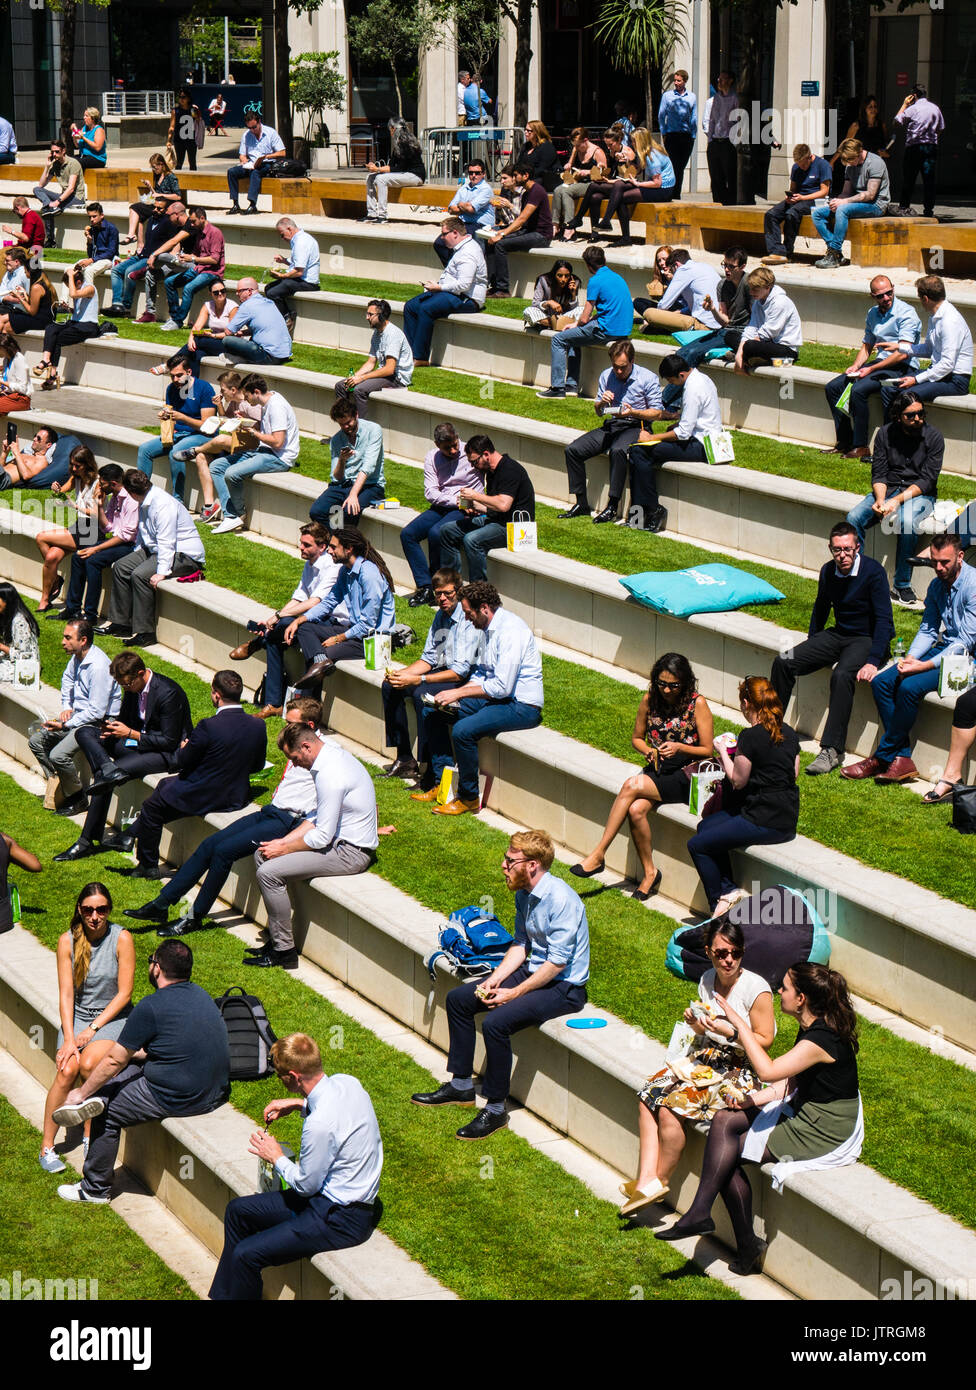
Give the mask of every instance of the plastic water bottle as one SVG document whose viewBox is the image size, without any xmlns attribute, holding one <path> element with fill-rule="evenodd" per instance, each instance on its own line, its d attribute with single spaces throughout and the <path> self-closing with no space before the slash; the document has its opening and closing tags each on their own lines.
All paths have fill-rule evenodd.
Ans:
<svg viewBox="0 0 976 1390">
<path fill-rule="evenodd" d="M 905 645 L 903 640 L 900 636 L 895 643 L 894 652 L 894 657 L 895 661 L 901 661 L 905 656 Z"/>
</svg>

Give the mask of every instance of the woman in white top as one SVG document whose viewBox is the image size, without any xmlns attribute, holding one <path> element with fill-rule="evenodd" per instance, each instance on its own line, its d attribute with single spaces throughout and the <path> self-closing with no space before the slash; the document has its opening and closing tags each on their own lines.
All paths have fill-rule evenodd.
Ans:
<svg viewBox="0 0 976 1390">
<path fill-rule="evenodd" d="M 0 302 L 5 302 L 9 304 L 20 305 L 29 288 L 29 279 L 26 267 L 26 252 L 18 247 L 9 247 L 3 254 L 4 272 L 0 280 Z"/>
<path fill-rule="evenodd" d="M 750 322 L 744 330 L 736 351 L 734 369 L 737 374 L 746 374 L 752 366 L 770 366 L 779 359 L 795 363 L 802 345 L 802 325 L 796 307 L 776 281 L 773 273 L 767 266 L 760 266 L 747 275 L 748 289 L 753 301 Z"/>
<path fill-rule="evenodd" d="M 69 529 L 57 527 L 37 534 L 35 540 L 43 558 L 43 569 L 39 613 L 48 611 L 64 585 L 57 567 L 65 555 L 78 549 L 100 543 L 105 537 L 99 526 L 96 487 L 98 480 L 98 468 L 91 450 L 81 444 L 74 448 L 69 457 L 69 479 L 63 484 L 53 483 L 50 490 L 76 509 L 78 517 Z"/>
<path fill-rule="evenodd" d="M 32 389 L 29 369 L 16 339 L 8 333 L 0 333 L 0 415 L 16 411 L 22 411 L 30 408 Z"/>
<path fill-rule="evenodd" d="M 195 333 L 204 332 L 218 338 L 226 337 L 232 330 L 230 326 L 239 306 L 228 294 L 224 280 L 218 279 L 211 284 L 208 298 L 201 306 L 191 329 L 186 346 L 165 361 L 154 366 L 149 370 L 155 375 L 168 376 L 171 366 L 178 360 L 186 362 L 193 369 L 193 354 L 197 351 Z"/>
<path fill-rule="evenodd" d="M 64 280 L 71 307 L 70 319 L 64 324 L 53 322 L 44 330 L 44 349 L 40 362 L 33 369 L 34 376 L 42 377 L 41 390 L 57 389 L 62 383 L 57 369 L 62 349 L 98 335 L 99 303 L 94 285 L 86 284 L 84 270 L 76 266 L 65 272 Z"/>
<path fill-rule="evenodd" d="M 697 1036 L 686 1062 L 703 1073 L 700 1081 L 691 1071 L 691 1081 L 685 1080 L 668 1065 L 648 1079 L 639 1093 L 640 1156 L 637 1177 L 620 1188 L 626 1198 L 620 1215 L 628 1216 L 645 1205 L 661 1200 L 669 1190 L 668 1182 L 686 1144 L 685 1121 L 707 1130 L 715 1113 L 746 1096 L 757 1084 L 735 1030 L 714 997 L 721 994 L 748 1022 L 753 1035 L 768 1049 L 776 1034 L 771 987 L 763 977 L 743 969 L 744 941 L 742 929 L 726 915 L 710 923 L 706 930 L 706 953 L 713 966 L 703 975 L 699 985 L 699 1003 L 687 1008 L 682 1019 Z"/>
<path fill-rule="evenodd" d="M 209 524 L 222 521 L 222 509 L 216 498 L 210 470 L 210 460 L 241 446 L 240 439 L 226 433 L 217 433 L 193 455 L 199 479 L 202 501 L 201 518 Z M 219 392 L 214 401 L 218 420 L 231 419 L 260 422 L 263 408 L 258 404 L 251 405 L 244 396 L 242 388 L 243 377 L 236 370 L 226 370 L 217 377 Z"/>
<path fill-rule="evenodd" d="M 15 587 L 7 581 L 0 581 L 0 682 L 10 683 L 16 679 L 16 660 L 39 660 L 39 633 L 35 617 L 26 606 Z"/>
</svg>

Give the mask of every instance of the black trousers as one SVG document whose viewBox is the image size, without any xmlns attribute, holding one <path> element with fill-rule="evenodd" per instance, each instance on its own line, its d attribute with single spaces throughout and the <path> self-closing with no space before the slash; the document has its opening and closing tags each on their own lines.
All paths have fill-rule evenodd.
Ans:
<svg viewBox="0 0 976 1390">
<path fill-rule="evenodd" d="M 792 362 L 798 357 L 799 349 L 779 343 L 763 339 L 747 339 L 744 344 L 742 353 L 744 363 L 747 367 L 751 365 L 771 365 L 774 358 L 785 358 Z"/>
<path fill-rule="evenodd" d="M 435 695 L 440 691 L 455 688 L 460 684 L 457 680 L 429 684 L 422 679 L 418 685 L 406 688 L 395 687 L 385 680 L 381 687 L 381 691 L 385 720 L 385 732 L 386 746 L 396 748 L 397 759 L 407 759 L 411 757 L 411 741 L 407 708 L 411 701 L 415 709 L 417 728 L 417 745 L 416 762 L 427 763 L 430 759 L 425 727 L 425 722 L 431 709 L 422 702 L 425 694 Z"/>
<path fill-rule="evenodd" d="M 148 774 L 168 771 L 170 759 L 163 752 L 140 753 L 137 748 L 128 750 L 124 749 L 124 741 L 112 738 L 102 742 L 97 725 L 91 725 L 78 729 L 76 738 L 95 777 L 116 769 L 125 772 L 131 780 Z M 80 838 L 91 844 L 103 838 L 112 792 L 106 791 L 92 795 Z"/>
<path fill-rule="evenodd" d="M 307 622 L 300 624 L 297 630 L 296 639 L 304 657 L 311 663 L 317 657 L 324 655 L 334 662 L 353 659 L 361 659 L 364 654 L 364 638 L 351 638 L 324 649 L 323 644 L 328 637 L 340 635 L 349 624 L 343 621 L 326 620 L 319 622 Z"/>
<path fill-rule="evenodd" d="M 629 450 L 631 519 L 640 520 L 642 524 L 651 518 L 660 505 L 656 479 L 656 469 L 671 461 L 707 462 L 707 457 L 703 445 L 693 436 L 685 441 L 677 440 L 655 445 L 636 445 Z M 636 518 L 634 514 L 634 508 L 641 509 Z"/>
<path fill-rule="evenodd" d="M 672 162 L 675 178 L 675 188 L 674 195 L 677 200 L 681 195 L 684 171 L 690 158 L 694 144 L 694 135 L 687 132 L 672 132 L 664 134 L 663 141 L 668 155 Z"/>
<path fill-rule="evenodd" d="M 777 657 L 773 663 L 770 678 L 785 711 L 797 677 L 832 666 L 828 711 L 821 742 L 822 748 L 832 748 L 842 755 L 845 750 L 858 670 L 867 662 L 872 644 L 870 636 L 839 634 L 833 627 L 814 635 L 801 643 L 785 656 Z"/>
<path fill-rule="evenodd" d="M 640 422 L 630 424 L 614 420 L 599 426 L 574 440 L 564 451 L 570 493 L 585 501 L 587 494 L 586 462 L 603 453 L 608 453 L 610 466 L 609 490 L 611 499 L 619 501 L 623 494 L 627 476 L 628 451 L 639 437 L 641 430 Z"/>
<path fill-rule="evenodd" d="M 736 200 L 737 170 L 737 152 L 735 146 L 729 138 L 717 138 L 709 140 L 706 153 L 710 178 L 712 197 L 715 202 L 724 205 L 734 204 Z"/>
<path fill-rule="evenodd" d="M 766 211 L 764 218 L 764 232 L 766 251 L 769 255 L 785 254 L 791 258 L 794 253 L 795 243 L 803 216 L 807 214 L 812 206 L 811 202 L 789 203 L 784 199 Z"/>
<path fill-rule="evenodd" d="M 922 177 L 923 209 L 924 215 L 931 216 L 934 209 L 936 169 L 938 150 L 938 145 L 929 143 L 906 146 L 903 158 L 903 177 L 901 203 L 901 207 L 910 207 L 915 184 L 920 172 Z"/>
</svg>

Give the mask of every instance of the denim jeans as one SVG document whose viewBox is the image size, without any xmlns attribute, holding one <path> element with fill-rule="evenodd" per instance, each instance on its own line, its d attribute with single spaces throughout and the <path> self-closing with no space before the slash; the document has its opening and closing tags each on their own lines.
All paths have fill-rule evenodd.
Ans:
<svg viewBox="0 0 976 1390">
<path fill-rule="evenodd" d="M 541 723 L 542 710 L 538 707 L 519 702 L 511 698 L 496 701 L 478 697 L 468 697 L 456 703 L 460 715 L 454 723 L 434 710 L 426 723 L 426 729 L 436 785 L 453 760 L 458 769 L 458 799 L 474 801 L 479 797 L 478 741 L 485 737 L 495 737 L 501 732 L 535 728 Z"/>
<path fill-rule="evenodd" d="M 893 583 L 896 588 L 911 587 L 911 568 L 908 563 L 917 546 L 918 525 L 933 511 L 934 498 L 918 495 L 901 504 L 894 515 L 894 521 L 886 519 L 886 533 L 893 525 L 896 536 L 896 560 Z M 863 547 L 866 531 L 883 520 L 873 509 L 874 498 L 873 494 L 866 497 L 849 512 L 846 519 L 854 527 Z M 903 489 L 889 484 L 886 490 L 886 499 L 898 494 Z"/>
<path fill-rule="evenodd" d="M 409 300 L 404 306 L 404 331 L 416 361 L 429 362 L 431 349 L 434 323 L 439 319 L 458 313 L 481 313 L 481 307 L 471 298 L 439 290 L 425 292 Z"/>
<path fill-rule="evenodd" d="M 939 666 L 903 677 L 899 674 L 897 665 L 891 665 L 873 679 L 871 688 L 884 730 L 874 756 L 888 766 L 896 757 L 910 757 L 912 749 L 911 734 L 920 704 L 925 695 L 938 689 L 940 674 Z"/>
<path fill-rule="evenodd" d="M 197 272 L 191 267 L 164 278 L 164 284 L 169 311 L 173 320 L 182 325 L 190 312 L 194 295 L 198 290 L 206 289 L 221 277 L 211 272 Z M 178 293 L 182 287 L 182 296 Z"/>
<path fill-rule="evenodd" d="M 310 507 L 310 520 L 318 522 L 334 530 L 342 527 L 359 526 L 362 510 L 382 500 L 386 496 L 383 486 L 376 484 L 366 484 L 360 490 L 358 496 L 361 512 L 354 515 L 344 510 L 354 480 L 344 483 L 331 483 Z M 339 517 L 339 509 L 341 509 L 341 521 Z"/>
<path fill-rule="evenodd" d="M 254 169 L 247 169 L 239 164 L 230 167 L 227 173 L 228 187 L 232 202 L 236 205 L 238 201 L 241 182 L 248 182 L 248 202 L 256 205 L 261 189 L 262 178 L 261 165 Z"/>
<path fill-rule="evenodd" d="M 440 536 L 443 529 L 450 522 L 459 522 L 466 515 L 457 508 L 437 505 L 424 510 L 400 532 L 401 545 L 417 588 L 430 587 L 432 582 L 432 572 L 443 567 Z M 425 555 L 421 542 L 426 539 L 428 546 L 429 558 Z"/>
<path fill-rule="evenodd" d="M 465 515 L 460 520 L 450 520 L 440 529 L 439 536 L 442 567 L 462 572 L 462 550 L 467 559 L 470 582 L 487 579 L 487 554 L 489 550 L 504 547 L 508 541 L 506 527 L 501 523 L 484 521 L 480 518 L 472 519 Z"/>
<path fill-rule="evenodd" d="M 681 346 L 676 350 L 689 367 L 697 367 L 711 351 L 735 351 L 741 339 L 742 330 L 727 328 L 712 331 L 690 343 Z M 664 404 L 668 406 L 667 397 Z"/>
<path fill-rule="evenodd" d="M 252 339 L 231 335 L 223 339 L 212 339 L 217 345 L 216 352 L 239 358 L 250 365 L 282 364 L 291 358 L 279 358 L 274 356 Z M 201 341 L 208 335 L 200 335 L 196 337 L 199 349 Z"/>
<path fill-rule="evenodd" d="M 551 341 L 551 388 L 578 390 L 581 360 L 580 346 L 585 343 L 602 343 L 608 341 L 609 336 L 598 322 L 591 321 L 582 326 L 574 325 L 555 334 Z"/>
<path fill-rule="evenodd" d="M 263 472 L 289 471 L 291 465 L 283 462 L 274 454 L 266 450 L 236 451 L 229 455 L 222 456 L 211 462 L 210 471 L 216 492 L 225 517 L 242 517 L 245 511 L 243 482 L 247 479 Z"/>
<path fill-rule="evenodd" d="M 833 214 L 834 223 L 832 232 L 827 226 L 831 214 L 828 207 L 813 207 L 811 216 L 818 233 L 826 243 L 828 249 L 840 257 L 849 221 L 856 218 L 871 218 L 885 215 L 887 204 L 862 202 L 840 205 Z"/>
<path fill-rule="evenodd" d="M 112 289 L 112 304 L 118 307 L 130 309 L 136 288 L 136 276 L 145 269 L 148 263 L 148 258 L 144 256 L 133 256 L 113 267 L 110 274 Z"/>
<path fill-rule="evenodd" d="M 209 442 L 209 436 L 194 432 L 178 437 L 172 446 L 163 445 L 159 438 L 153 438 L 140 445 L 137 454 L 137 467 L 151 477 L 153 462 L 169 452 L 170 468 L 174 495 L 182 502 L 184 498 L 186 458 L 191 458 L 195 452 Z"/>
</svg>

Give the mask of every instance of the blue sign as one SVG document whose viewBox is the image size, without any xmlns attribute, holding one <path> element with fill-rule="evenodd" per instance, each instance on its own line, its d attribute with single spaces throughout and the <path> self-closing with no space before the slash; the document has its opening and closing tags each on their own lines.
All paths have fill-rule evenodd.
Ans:
<svg viewBox="0 0 976 1390">
<path fill-rule="evenodd" d="M 820 85 L 819 80 L 801 80 L 801 97 L 808 97 L 819 96 L 820 92 Z"/>
</svg>

